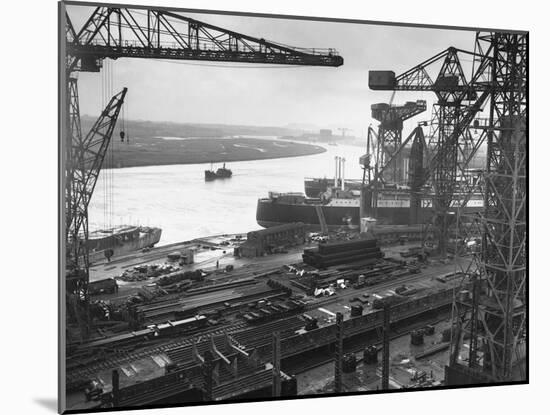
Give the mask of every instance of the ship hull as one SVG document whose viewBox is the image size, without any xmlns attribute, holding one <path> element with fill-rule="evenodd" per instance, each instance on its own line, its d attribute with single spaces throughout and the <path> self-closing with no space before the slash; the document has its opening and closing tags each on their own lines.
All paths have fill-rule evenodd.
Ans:
<svg viewBox="0 0 550 415">
<path fill-rule="evenodd" d="M 292 204 L 280 203 L 271 199 L 259 199 L 257 206 L 256 219 L 258 224 L 263 227 L 269 227 L 292 222 L 301 222 L 311 227 L 320 228 L 319 218 L 314 204 Z M 422 207 L 418 209 L 418 214 L 415 223 L 411 223 L 410 212 L 410 207 L 379 207 L 375 209 L 367 209 L 366 216 L 375 218 L 378 225 L 413 225 L 429 222 L 433 216 L 433 209 L 429 207 Z M 329 228 L 339 228 L 343 226 L 353 229 L 359 228 L 360 209 L 356 206 L 338 206 L 320 205 Z M 471 213 L 482 210 L 479 207 L 466 207 L 466 213 Z"/>
<path fill-rule="evenodd" d="M 256 219 L 258 224 L 263 227 L 269 227 L 287 223 L 297 222 L 301 222 L 311 227 L 320 227 L 318 215 L 314 204 L 290 204 L 277 202 L 270 199 L 259 199 L 257 206 Z M 327 223 L 330 228 L 339 228 L 343 226 L 351 228 L 358 228 L 359 224 L 359 208 L 351 206 L 330 206 L 320 205 Z"/>
<path fill-rule="evenodd" d="M 124 240 L 119 239 L 106 241 L 97 245 L 95 248 L 90 247 L 89 256 L 89 260 L 91 263 L 105 261 L 106 259 L 105 253 L 108 248 L 114 252 L 111 259 L 115 259 L 118 256 L 145 248 L 152 247 L 160 241 L 162 230 L 159 228 L 150 228 L 145 232 L 139 232 L 137 237 L 131 238 L 127 238 Z"/>
</svg>

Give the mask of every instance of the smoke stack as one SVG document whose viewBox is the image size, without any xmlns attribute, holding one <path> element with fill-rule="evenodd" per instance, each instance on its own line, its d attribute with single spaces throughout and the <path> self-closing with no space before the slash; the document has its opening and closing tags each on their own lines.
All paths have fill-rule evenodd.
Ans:
<svg viewBox="0 0 550 415">
<path fill-rule="evenodd" d="M 338 188 L 341 182 L 342 172 L 341 168 L 342 168 L 341 162 L 342 158 L 342 157 L 339 156 L 338 159 L 338 181 L 337 186 Z"/>
<path fill-rule="evenodd" d="M 338 184 L 338 177 L 339 161 L 339 157 L 337 156 L 335 156 L 335 170 L 334 183 L 334 187 L 337 188 Z"/>
<path fill-rule="evenodd" d="M 345 158 L 341 158 L 341 167 L 342 165 L 341 174 L 341 190 L 345 190 L 345 180 L 344 176 L 345 166 Z"/>
</svg>

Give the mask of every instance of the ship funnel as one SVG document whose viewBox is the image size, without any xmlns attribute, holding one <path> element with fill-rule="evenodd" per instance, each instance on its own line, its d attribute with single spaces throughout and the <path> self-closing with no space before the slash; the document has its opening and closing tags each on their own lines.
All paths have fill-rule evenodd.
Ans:
<svg viewBox="0 0 550 415">
<path fill-rule="evenodd" d="M 346 159 L 345 158 L 341 158 L 341 189 L 342 191 L 345 190 L 345 180 L 344 176 L 345 168 L 345 163 Z"/>
</svg>

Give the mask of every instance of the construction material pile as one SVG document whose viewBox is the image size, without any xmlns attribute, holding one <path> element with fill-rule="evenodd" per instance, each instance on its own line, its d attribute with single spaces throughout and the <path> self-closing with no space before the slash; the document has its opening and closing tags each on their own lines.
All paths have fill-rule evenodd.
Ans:
<svg viewBox="0 0 550 415">
<path fill-rule="evenodd" d="M 163 264 L 144 264 L 142 265 L 138 265 L 126 270 L 120 275 L 115 277 L 115 279 L 127 282 L 134 282 L 143 281 L 163 275 L 171 273 L 177 271 L 181 268 L 177 265 Z"/>
<path fill-rule="evenodd" d="M 359 239 L 349 241 L 337 242 L 333 243 L 319 244 L 318 248 L 309 249 L 305 249 L 302 257 L 304 263 L 319 268 L 325 268 L 331 266 L 366 260 L 374 260 L 382 257 L 383 255 L 378 244 L 376 239 Z"/>
</svg>

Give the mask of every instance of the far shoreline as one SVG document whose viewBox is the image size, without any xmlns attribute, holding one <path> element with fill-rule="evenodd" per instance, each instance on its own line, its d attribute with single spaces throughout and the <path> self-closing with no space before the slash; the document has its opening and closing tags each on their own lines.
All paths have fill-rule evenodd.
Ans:
<svg viewBox="0 0 550 415">
<path fill-rule="evenodd" d="M 276 156 L 274 156 L 259 158 L 251 158 L 230 160 L 228 159 L 216 161 L 186 162 L 171 162 L 163 163 L 145 164 L 127 165 L 119 167 L 118 166 L 112 167 L 106 167 L 109 169 L 120 169 L 140 167 L 168 166 L 179 165 L 191 165 L 196 164 L 196 165 L 213 163 L 211 164 L 229 163 L 251 161 L 255 161 L 268 160 L 289 158 L 309 156 L 323 153 L 327 151 L 325 148 L 323 151 L 319 151 L 306 154 Z"/>
<path fill-rule="evenodd" d="M 321 154 L 328 150 L 324 147 L 319 145 L 294 142 L 284 142 L 282 147 L 279 140 L 241 138 L 229 139 L 210 138 L 212 139 L 187 139 L 181 147 L 174 143 L 178 140 L 149 141 L 151 140 L 137 142 L 132 148 L 119 144 L 114 146 L 112 159 L 106 159 L 105 169 L 119 169 L 137 167 L 202 164 L 215 164 L 267 160 L 307 156 Z"/>
</svg>

